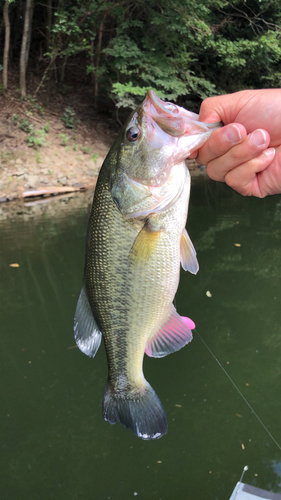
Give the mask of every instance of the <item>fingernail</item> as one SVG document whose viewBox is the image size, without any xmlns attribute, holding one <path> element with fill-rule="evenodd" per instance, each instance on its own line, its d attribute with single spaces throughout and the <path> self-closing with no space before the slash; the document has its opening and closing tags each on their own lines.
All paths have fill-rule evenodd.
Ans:
<svg viewBox="0 0 281 500">
<path fill-rule="evenodd" d="M 275 156 L 275 152 L 276 152 L 275 148 L 269 148 L 262 153 L 266 155 L 266 156 L 270 156 L 274 157 Z"/>
<path fill-rule="evenodd" d="M 253 145 L 257 146 L 261 146 L 265 144 L 267 138 L 265 133 L 263 130 L 257 129 L 259 130 L 255 130 L 250 136 L 250 141 Z"/>
<path fill-rule="evenodd" d="M 236 125 L 232 125 L 228 127 L 225 133 L 225 136 L 231 143 L 236 144 L 240 142 L 241 142 L 241 134 L 239 129 Z"/>
</svg>

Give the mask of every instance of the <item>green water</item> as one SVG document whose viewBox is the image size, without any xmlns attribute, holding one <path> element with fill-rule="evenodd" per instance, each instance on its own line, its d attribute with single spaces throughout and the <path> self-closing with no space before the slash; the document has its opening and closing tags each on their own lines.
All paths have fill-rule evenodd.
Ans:
<svg viewBox="0 0 281 500">
<path fill-rule="evenodd" d="M 102 420 L 101 405 L 107 370 L 104 348 L 100 348 L 95 359 L 89 359 L 74 347 L 72 327 L 74 311 L 82 279 L 86 230 L 89 207 L 85 194 L 75 198 L 59 201 L 33 207 L 18 206 L 0 210 L 0 316 L 1 320 L 0 385 L 0 498 L 6 500 L 93 500 L 155 499 L 228 500 L 245 465 L 249 466 L 243 481 L 271 491 L 281 492 L 281 452 L 243 400 L 196 333 L 193 342 L 179 352 L 159 360 L 146 358 L 144 365 L 145 375 L 160 397 L 167 414 L 169 427 L 168 434 L 159 440 L 150 442 L 140 440 L 118 424 L 112 426 Z M 194 319 L 199 333 L 276 440 L 281 446 L 281 297 L 280 286 L 281 264 L 281 195 L 261 200 L 241 197 L 223 185 L 200 179 L 193 182 L 188 229 L 198 254 L 200 270 L 196 277 L 183 272 L 176 300 L 177 311 Z M 20 267 L 10 267 L 10 263 L 18 263 Z"/>
</svg>

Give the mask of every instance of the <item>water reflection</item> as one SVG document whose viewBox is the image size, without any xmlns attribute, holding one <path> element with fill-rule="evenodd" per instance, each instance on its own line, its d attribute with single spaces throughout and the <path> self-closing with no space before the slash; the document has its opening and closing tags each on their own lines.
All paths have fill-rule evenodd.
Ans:
<svg viewBox="0 0 281 500">
<path fill-rule="evenodd" d="M 279 477 L 279 481 L 278 485 L 281 489 L 281 461 L 279 462 L 278 462 L 274 460 L 272 462 L 272 467 L 274 471 Z"/>
<path fill-rule="evenodd" d="M 273 491 L 281 491 L 280 478 L 281 453 L 236 391 L 196 334 L 191 344 L 177 353 L 159 360 L 146 358 L 144 365 L 145 374 L 161 399 L 167 414 L 169 426 L 168 435 L 155 442 L 142 442 L 118 425 L 111 426 L 102 420 L 101 404 L 106 374 L 105 352 L 102 347 L 93 361 L 82 355 L 74 346 L 72 322 L 83 271 L 85 239 L 90 199 L 78 194 L 68 199 L 40 205 L 0 207 L 0 253 L 1 381 L 1 469 L 3 480 L 0 484 L 1 498 L 40 499 L 124 499 L 136 497 L 142 499 L 228 499 L 246 463 L 250 468 L 244 478 L 245 482 Z M 279 196 L 261 200 L 242 198 L 223 185 L 197 179 L 193 184 L 188 230 L 197 250 L 200 270 L 196 277 L 183 272 L 176 302 L 178 311 L 193 318 L 201 335 L 275 438 L 280 444 L 280 379 L 281 329 L 280 284 L 281 203 Z M 12 263 L 20 263 L 18 268 L 8 267 Z"/>
</svg>

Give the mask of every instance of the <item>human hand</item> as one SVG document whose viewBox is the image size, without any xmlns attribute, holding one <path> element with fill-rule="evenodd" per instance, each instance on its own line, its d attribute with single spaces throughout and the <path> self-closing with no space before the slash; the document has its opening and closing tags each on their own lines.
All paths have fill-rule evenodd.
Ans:
<svg viewBox="0 0 281 500">
<path fill-rule="evenodd" d="M 213 132 L 206 144 L 200 149 L 196 159 L 198 163 L 207 165 L 207 173 L 212 179 L 225 182 L 234 189 L 244 195 L 250 195 L 261 197 L 271 194 L 281 193 L 281 89 L 267 89 L 263 90 L 248 90 L 231 94 L 206 99 L 202 104 L 199 117 L 200 121 L 209 122 L 223 121 L 226 126 Z"/>
</svg>

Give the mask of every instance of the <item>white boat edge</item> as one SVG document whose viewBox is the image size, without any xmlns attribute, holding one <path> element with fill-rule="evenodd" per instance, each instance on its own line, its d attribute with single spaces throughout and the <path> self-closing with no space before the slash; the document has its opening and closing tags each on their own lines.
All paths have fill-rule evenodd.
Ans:
<svg viewBox="0 0 281 500">
<path fill-rule="evenodd" d="M 281 494 L 271 492 L 255 487 L 239 481 L 236 485 L 234 490 L 229 500 L 281 500 Z"/>
</svg>

